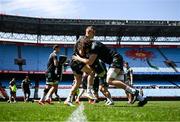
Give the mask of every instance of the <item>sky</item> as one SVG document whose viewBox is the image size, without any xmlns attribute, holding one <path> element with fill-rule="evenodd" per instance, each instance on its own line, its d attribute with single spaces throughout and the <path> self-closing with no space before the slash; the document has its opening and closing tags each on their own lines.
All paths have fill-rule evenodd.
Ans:
<svg viewBox="0 0 180 122">
<path fill-rule="evenodd" d="M 78 19 L 105 19 L 128 20 L 176 20 L 180 21 L 180 0 L 0 0 L 0 13 L 3 14 L 19 15 L 26 16 L 38 17 L 49 18 L 57 18 Z"/>
</svg>

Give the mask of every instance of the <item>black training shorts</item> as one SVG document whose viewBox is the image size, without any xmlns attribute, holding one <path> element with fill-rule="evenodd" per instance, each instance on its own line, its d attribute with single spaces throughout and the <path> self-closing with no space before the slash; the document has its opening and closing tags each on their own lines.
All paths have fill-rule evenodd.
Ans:
<svg viewBox="0 0 180 122">
<path fill-rule="evenodd" d="M 78 74 L 82 75 L 84 73 L 81 71 L 82 69 L 86 64 L 83 63 L 79 61 L 76 61 L 72 60 L 70 64 L 71 68 L 73 72 L 74 73 L 80 75 Z"/>
</svg>

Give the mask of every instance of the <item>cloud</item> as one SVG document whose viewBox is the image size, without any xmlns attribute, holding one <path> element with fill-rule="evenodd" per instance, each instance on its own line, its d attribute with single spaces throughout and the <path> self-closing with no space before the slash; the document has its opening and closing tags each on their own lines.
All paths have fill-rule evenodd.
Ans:
<svg viewBox="0 0 180 122">
<path fill-rule="evenodd" d="M 83 6 L 79 0 L 9 0 L 5 1 L 5 0 L 0 3 L 1 4 L 0 11 L 7 14 L 14 14 L 30 16 L 48 17 L 51 17 L 76 18 L 79 16 L 80 16 L 81 12 L 83 12 Z"/>
</svg>

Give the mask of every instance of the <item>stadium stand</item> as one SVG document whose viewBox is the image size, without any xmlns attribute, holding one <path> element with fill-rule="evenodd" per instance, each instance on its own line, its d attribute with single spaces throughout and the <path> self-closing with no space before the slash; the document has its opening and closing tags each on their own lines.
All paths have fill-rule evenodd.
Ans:
<svg viewBox="0 0 180 122">
<path fill-rule="evenodd" d="M 134 72 L 175 72 L 172 67 L 168 67 L 165 63 L 166 60 L 156 48 L 119 48 L 115 51 L 117 51 L 123 56 L 125 61 L 129 62 L 130 66 L 133 68 Z M 46 70 L 47 60 L 49 55 L 52 50 L 51 47 L 37 46 L 20 46 L 21 50 L 20 54 L 22 59 L 25 59 L 26 63 L 27 64 L 23 65 L 23 70 L 26 71 L 44 71 Z M 17 46 L 15 45 L 0 45 L 1 54 L 0 59 L 2 65 L 1 66 L 1 70 L 18 70 L 18 65 L 14 63 L 14 59 L 18 58 L 18 53 Z M 180 49 L 176 49 L 176 53 L 174 53 L 175 49 L 169 48 L 161 48 L 162 51 L 165 56 L 166 54 L 167 59 L 174 61 L 177 66 L 178 69 L 179 67 L 179 63 L 178 63 L 180 60 L 178 55 L 180 54 Z M 69 48 L 61 48 L 61 54 L 69 56 L 68 57 L 68 59 L 70 59 L 73 53 L 73 48 L 67 47 Z M 149 59 L 149 61 L 147 61 L 148 56 L 147 56 L 146 52 L 151 52 L 152 56 Z M 134 55 L 128 56 L 127 53 L 128 51 L 132 51 L 131 54 L 134 51 Z M 155 67 L 150 66 L 149 62 Z M 139 53 L 135 52 L 135 51 L 139 51 L 141 52 Z M 138 55 L 143 55 L 140 57 L 136 56 Z M 66 71 L 70 71 L 69 67 Z M 141 53 L 142 49 L 144 53 Z"/>
<path fill-rule="evenodd" d="M 18 70 L 18 66 L 14 64 L 14 59 L 17 58 L 18 54 L 17 53 L 17 46 L 13 45 L 0 45 L 0 65 L 1 63 L 0 68 L 2 70 Z"/>
</svg>

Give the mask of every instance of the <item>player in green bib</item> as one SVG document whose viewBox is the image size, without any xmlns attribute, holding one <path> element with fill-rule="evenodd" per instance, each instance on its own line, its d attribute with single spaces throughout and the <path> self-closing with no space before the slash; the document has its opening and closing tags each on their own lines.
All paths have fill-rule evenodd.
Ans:
<svg viewBox="0 0 180 122">
<path fill-rule="evenodd" d="M 16 100 L 16 93 L 17 89 L 15 81 L 15 78 L 14 78 L 10 81 L 9 86 L 10 92 L 10 96 L 8 102 L 8 103 L 12 103 L 12 99 L 15 104 Z"/>
</svg>

